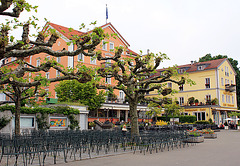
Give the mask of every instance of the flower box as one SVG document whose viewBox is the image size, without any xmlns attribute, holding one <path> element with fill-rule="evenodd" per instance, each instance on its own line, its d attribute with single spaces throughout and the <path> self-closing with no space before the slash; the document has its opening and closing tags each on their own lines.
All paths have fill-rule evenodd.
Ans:
<svg viewBox="0 0 240 166">
<path fill-rule="evenodd" d="M 217 134 L 203 134 L 204 138 L 210 138 L 214 139 L 217 138 Z"/>
<path fill-rule="evenodd" d="M 199 143 L 204 142 L 204 137 L 203 136 L 193 137 L 190 136 L 188 140 L 184 141 L 190 143 Z"/>
</svg>

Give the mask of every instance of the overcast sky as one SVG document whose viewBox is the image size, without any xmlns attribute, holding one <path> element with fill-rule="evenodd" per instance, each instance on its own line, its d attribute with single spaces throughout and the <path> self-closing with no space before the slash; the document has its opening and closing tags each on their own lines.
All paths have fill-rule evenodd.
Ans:
<svg viewBox="0 0 240 166">
<path fill-rule="evenodd" d="M 113 25 L 128 42 L 132 50 L 138 53 L 141 49 L 145 54 L 149 48 L 153 53 L 161 52 L 166 53 L 171 60 L 163 63 L 161 67 L 168 67 L 176 64 L 179 65 L 188 64 L 192 60 L 197 60 L 201 57 L 209 53 L 213 55 L 226 55 L 234 59 L 239 60 L 240 46 L 240 1 L 238 0 L 37 0 L 29 0 L 28 2 L 33 3 L 39 6 L 36 16 L 42 20 L 45 18 L 54 23 L 77 29 L 81 23 L 88 24 L 93 21 L 97 21 L 97 25 L 102 25 L 106 23 L 106 3 L 108 6 L 108 22 L 111 22 Z M 26 13 L 21 16 L 26 18 Z M 42 21 L 42 26 L 45 24 Z"/>
</svg>

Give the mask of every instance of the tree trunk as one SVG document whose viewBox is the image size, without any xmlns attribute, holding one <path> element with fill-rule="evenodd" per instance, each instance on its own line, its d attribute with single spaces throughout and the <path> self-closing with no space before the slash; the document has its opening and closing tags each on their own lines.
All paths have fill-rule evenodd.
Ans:
<svg viewBox="0 0 240 166">
<path fill-rule="evenodd" d="M 130 113 L 131 123 L 131 134 L 132 138 L 134 136 L 138 136 L 140 135 L 139 132 L 138 120 L 137 109 L 137 102 L 129 100 Z"/>
<path fill-rule="evenodd" d="M 20 135 L 20 114 L 21 102 L 21 98 L 20 100 L 21 96 L 22 95 L 18 95 L 17 97 L 16 95 L 15 110 L 15 135 Z"/>
</svg>

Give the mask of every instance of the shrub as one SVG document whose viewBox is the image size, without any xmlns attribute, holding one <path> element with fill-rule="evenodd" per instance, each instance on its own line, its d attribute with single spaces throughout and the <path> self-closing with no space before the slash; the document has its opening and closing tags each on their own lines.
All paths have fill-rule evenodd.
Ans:
<svg viewBox="0 0 240 166">
<path fill-rule="evenodd" d="M 179 122 L 182 123 L 192 123 L 196 121 L 197 119 L 197 117 L 196 116 L 188 115 L 186 116 L 182 115 L 180 116 L 175 116 L 174 118 L 179 118 Z M 171 116 L 168 116 L 166 120 L 166 116 L 160 116 L 162 117 L 157 117 L 157 121 L 158 120 L 168 121 L 167 122 L 171 120 L 169 119 L 174 117 Z"/>
<path fill-rule="evenodd" d="M 198 124 L 210 124 L 210 122 L 205 120 L 199 120 L 201 121 L 196 121 L 193 123 Z"/>
</svg>

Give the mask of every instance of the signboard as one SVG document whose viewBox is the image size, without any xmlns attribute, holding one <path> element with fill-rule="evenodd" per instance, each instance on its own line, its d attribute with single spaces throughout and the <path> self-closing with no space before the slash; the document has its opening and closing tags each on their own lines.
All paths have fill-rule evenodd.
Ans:
<svg viewBox="0 0 240 166">
<path fill-rule="evenodd" d="M 50 118 L 50 127 L 67 127 L 67 118 Z"/>
</svg>

